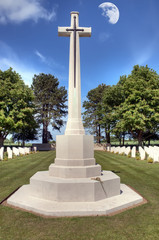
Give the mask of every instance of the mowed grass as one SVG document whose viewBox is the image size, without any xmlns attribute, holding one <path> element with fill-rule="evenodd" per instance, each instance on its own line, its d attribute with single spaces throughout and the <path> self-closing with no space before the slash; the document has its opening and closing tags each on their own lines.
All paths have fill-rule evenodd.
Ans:
<svg viewBox="0 0 159 240">
<path fill-rule="evenodd" d="M 44 218 L 30 213 L 15 209 L 6 206 L 0 205 L 0 240 L 101 240 L 105 239 L 122 240 L 159 240 L 159 164 L 149 164 L 145 161 L 139 161 L 123 156 L 104 152 L 96 151 L 95 156 L 97 163 L 101 164 L 103 170 L 109 170 L 113 171 L 120 176 L 122 182 L 134 188 L 148 200 L 148 203 L 113 216 L 60 218 Z M 35 154 L 22 157 L 4 162 L 0 161 L 0 201 L 21 185 L 29 183 L 29 179 L 36 171 L 47 170 L 49 166 L 53 161 L 55 157 L 55 151 L 50 152 L 42 152 Z"/>
</svg>

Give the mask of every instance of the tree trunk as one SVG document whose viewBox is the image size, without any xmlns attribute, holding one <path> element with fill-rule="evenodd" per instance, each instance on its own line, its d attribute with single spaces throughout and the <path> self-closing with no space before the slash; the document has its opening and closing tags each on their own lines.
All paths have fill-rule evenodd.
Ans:
<svg viewBox="0 0 159 240">
<path fill-rule="evenodd" d="M 138 144 L 139 146 L 143 146 L 143 138 L 142 135 L 143 137 L 143 132 L 141 130 L 138 135 Z"/>
<path fill-rule="evenodd" d="M 110 143 L 110 133 L 109 129 L 110 131 L 110 127 L 109 124 L 107 129 L 105 125 L 105 133 L 106 141 L 109 145 Z"/>
<path fill-rule="evenodd" d="M 98 143 L 101 143 L 101 133 L 100 126 L 99 124 L 98 137 Z"/>
<path fill-rule="evenodd" d="M 48 116 L 47 107 L 45 103 L 43 106 L 43 118 L 44 116 L 43 123 L 43 130 L 42 139 L 42 143 L 48 143 L 48 123 L 47 118 Z"/>
<path fill-rule="evenodd" d="M 45 121 L 44 120 L 43 126 L 43 130 L 42 143 L 48 143 L 47 134 L 47 125 Z"/>
<path fill-rule="evenodd" d="M 109 143 L 110 143 L 110 133 L 108 132 L 106 132 L 106 142 Z"/>
<path fill-rule="evenodd" d="M 0 148 L 3 147 L 4 142 L 5 138 L 4 139 L 1 135 L 0 138 Z"/>
<path fill-rule="evenodd" d="M 25 147 L 25 140 L 23 138 L 22 143 L 22 147 Z"/>
<path fill-rule="evenodd" d="M 125 143 L 125 135 L 123 135 L 123 147 Z"/>
</svg>

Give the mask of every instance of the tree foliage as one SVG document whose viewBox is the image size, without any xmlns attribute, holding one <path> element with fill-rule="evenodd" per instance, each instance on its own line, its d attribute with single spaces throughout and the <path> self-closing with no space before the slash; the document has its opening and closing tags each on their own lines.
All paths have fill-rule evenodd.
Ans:
<svg viewBox="0 0 159 240">
<path fill-rule="evenodd" d="M 55 129 L 59 130 L 63 126 L 64 122 L 62 118 L 67 115 L 67 108 L 66 104 L 67 98 L 67 92 L 65 88 L 66 87 L 59 87 L 59 80 L 50 74 L 46 74 L 42 73 L 38 75 L 34 75 L 32 86 L 32 88 L 34 92 L 35 99 L 35 103 L 37 115 L 37 119 L 38 123 L 43 125 L 42 142 L 47 144 L 48 140 L 48 136 L 50 136 L 50 132 L 48 131 L 48 127 L 51 123 L 53 129 Z"/>
<path fill-rule="evenodd" d="M 156 138 L 159 131 L 159 75 L 152 69 L 147 66 L 143 66 L 135 65 L 130 75 L 126 76 L 127 75 L 121 76 L 119 82 L 114 86 L 107 86 L 104 84 L 100 85 L 96 88 L 89 91 L 87 96 L 88 100 L 84 102 L 83 106 L 84 106 L 86 110 L 84 113 L 84 121 L 86 126 L 96 129 L 100 127 L 100 131 L 103 130 L 105 131 L 107 143 L 111 142 L 110 141 L 110 133 L 115 135 L 119 138 L 123 137 L 123 140 L 126 134 L 130 134 L 133 138 L 138 140 L 139 145 L 143 145 L 143 141 L 149 140 L 152 138 Z"/>
<path fill-rule="evenodd" d="M 132 72 L 124 81 L 119 82 L 119 85 L 122 89 L 122 93 L 124 97 L 123 102 L 119 106 L 117 110 L 118 116 L 118 121 L 115 127 L 124 131 L 126 130 L 132 134 L 135 139 L 138 139 L 139 144 L 142 145 L 144 133 L 148 132 L 153 135 L 154 133 L 158 131 L 159 127 L 159 78 L 158 74 L 147 66 L 141 66 L 135 65 Z"/>
<path fill-rule="evenodd" d="M 32 112 L 31 112 L 27 114 L 27 117 L 25 121 L 23 119 L 23 126 L 15 133 L 13 133 L 13 137 L 12 135 L 14 141 L 22 141 L 22 145 L 25 146 L 25 142 L 32 140 L 37 140 L 38 138 L 38 133 L 39 125 L 35 120 L 35 110 L 33 107 Z"/>
<path fill-rule="evenodd" d="M 103 85 L 100 85 L 96 88 L 89 91 L 87 95 L 87 101 L 84 101 L 83 106 L 85 108 L 85 112 L 83 114 L 84 126 L 90 130 L 91 130 L 91 133 L 95 134 L 97 142 L 100 143 L 101 139 L 101 127 L 103 115 L 102 110 L 102 105 L 101 105 L 103 93 L 104 91 L 108 86 L 104 85 L 106 84 L 101 84 Z"/>
<path fill-rule="evenodd" d="M 34 110 L 33 107 L 32 103 L 33 99 L 33 93 L 31 89 L 26 85 L 24 83 L 19 74 L 14 71 L 13 71 L 11 67 L 9 70 L 3 71 L 0 70 L 0 87 L 1 85 L 0 92 L 0 146 L 2 146 L 5 138 L 6 138 L 8 134 L 15 133 L 19 133 L 20 129 L 24 128 L 30 124 L 30 119 L 32 116 Z"/>
</svg>

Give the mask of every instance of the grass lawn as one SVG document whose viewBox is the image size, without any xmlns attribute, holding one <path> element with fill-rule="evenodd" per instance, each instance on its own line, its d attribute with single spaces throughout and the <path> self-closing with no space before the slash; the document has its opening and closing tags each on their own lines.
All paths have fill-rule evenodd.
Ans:
<svg viewBox="0 0 159 240">
<path fill-rule="evenodd" d="M 97 162 L 102 165 L 103 170 L 111 170 L 117 173 L 121 178 L 121 182 L 131 186 L 137 190 L 142 196 L 148 200 L 147 204 L 126 211 L 114 216 L 90 217 L 55 218 L 43 218 L 30 213 L 14 209 L 6 206 L 0 205 L 0 240 L 107 240 L 159 240 L 159 164 L 149 164 L 145 161 L 140 161 L 110 153 L 95 151 L 95 157 Z M 29 183 L 29 179 L 36 171 L 47 170 L 55 157 L 55 151 L 51 151 L 49 152 L 42 152 L 6 161 L 0 161 L 0 201 L 1 201 L 19 186 Z"/>
</svg>

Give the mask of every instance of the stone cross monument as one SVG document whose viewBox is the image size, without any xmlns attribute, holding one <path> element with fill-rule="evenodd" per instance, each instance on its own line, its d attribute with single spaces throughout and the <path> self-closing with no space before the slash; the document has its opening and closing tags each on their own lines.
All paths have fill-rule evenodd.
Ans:
<svg viewBox="0 0 159 240">
<path fill-rule="evenodd" d="M 129 188 L 125 185 L 120 183 L 120 177 L 110 171 L 101 171 L 101 166 L 96 164 L 94 156 L 94 143 L 93 136 L 85 135 L 81 117 L 81 95 L 80 70 L 79 37 L 86 36 L 91 36 L 91 28 L 83 28 L 79 27 L 78 12 L 71 12 L 71 27 L 59 27 L 58 30 L 59 36 L 69 36 L 70 38 L 69 80 L 69 95 L 68 120 L 66 128 L 65 135 L 57 136 L 56 139 L 56 154 L 55 163 L 51 164 L 48 171 L 43 171 L 35 173 L 30 179 L 30 184 L 23 186 L 7 200 L 8 204 L 38 213 L 39 213 L 49 216 L 77 216 L 100 215 L 108 214 L 115 211 L 129 207 L 142 201 L 142 197 Z"/>
<path fill-rule="evenodd" d="M 87 28 L 79 27 L 79 12 L 71 12 L 71 27 L 58 27 L 58 35 L 63 36 L 70 37 L 70 47 L 69 70 L 69 89 L 68 112 L 68 119 L 66 128 L 65 135 L 61 136 L 56 136 L 56 155 L 55 164 L 52 164 L 49 169 L 51 175 L 58 177 L 74 178 L 83 177 L 91 177 L 96 176 L 101 174 L 101 168 L 99 165 L 95 165 L 94 152 L 93 140 L 93 136 L 86 136 L 85 133 L 81 117 L 81 91 L 80 68 L 80 56 L 79 41 L 79 37 L 91 37 L 91 27 Z"/>
<path fill-rule="evenodd" d="M 80 134 L 84 135 L 85 134 L 82 121 L 81 118 L 81 90 L 80 69 L 80 54 L 79 41 L 79 37 L 90 37 L 91 35 L 91 28 L 83 28 L 79 27 L 79 13 L 77 12 L 71 12 L 71 26 L 69 27 L 58 27 L 58 35 L 61 36 L 70 37 L 70 49 L 69 70 L 69 90 L 68 111 L 68 118 L 67 125 L 65 133 L 65 135 Z"/>
</svg>

